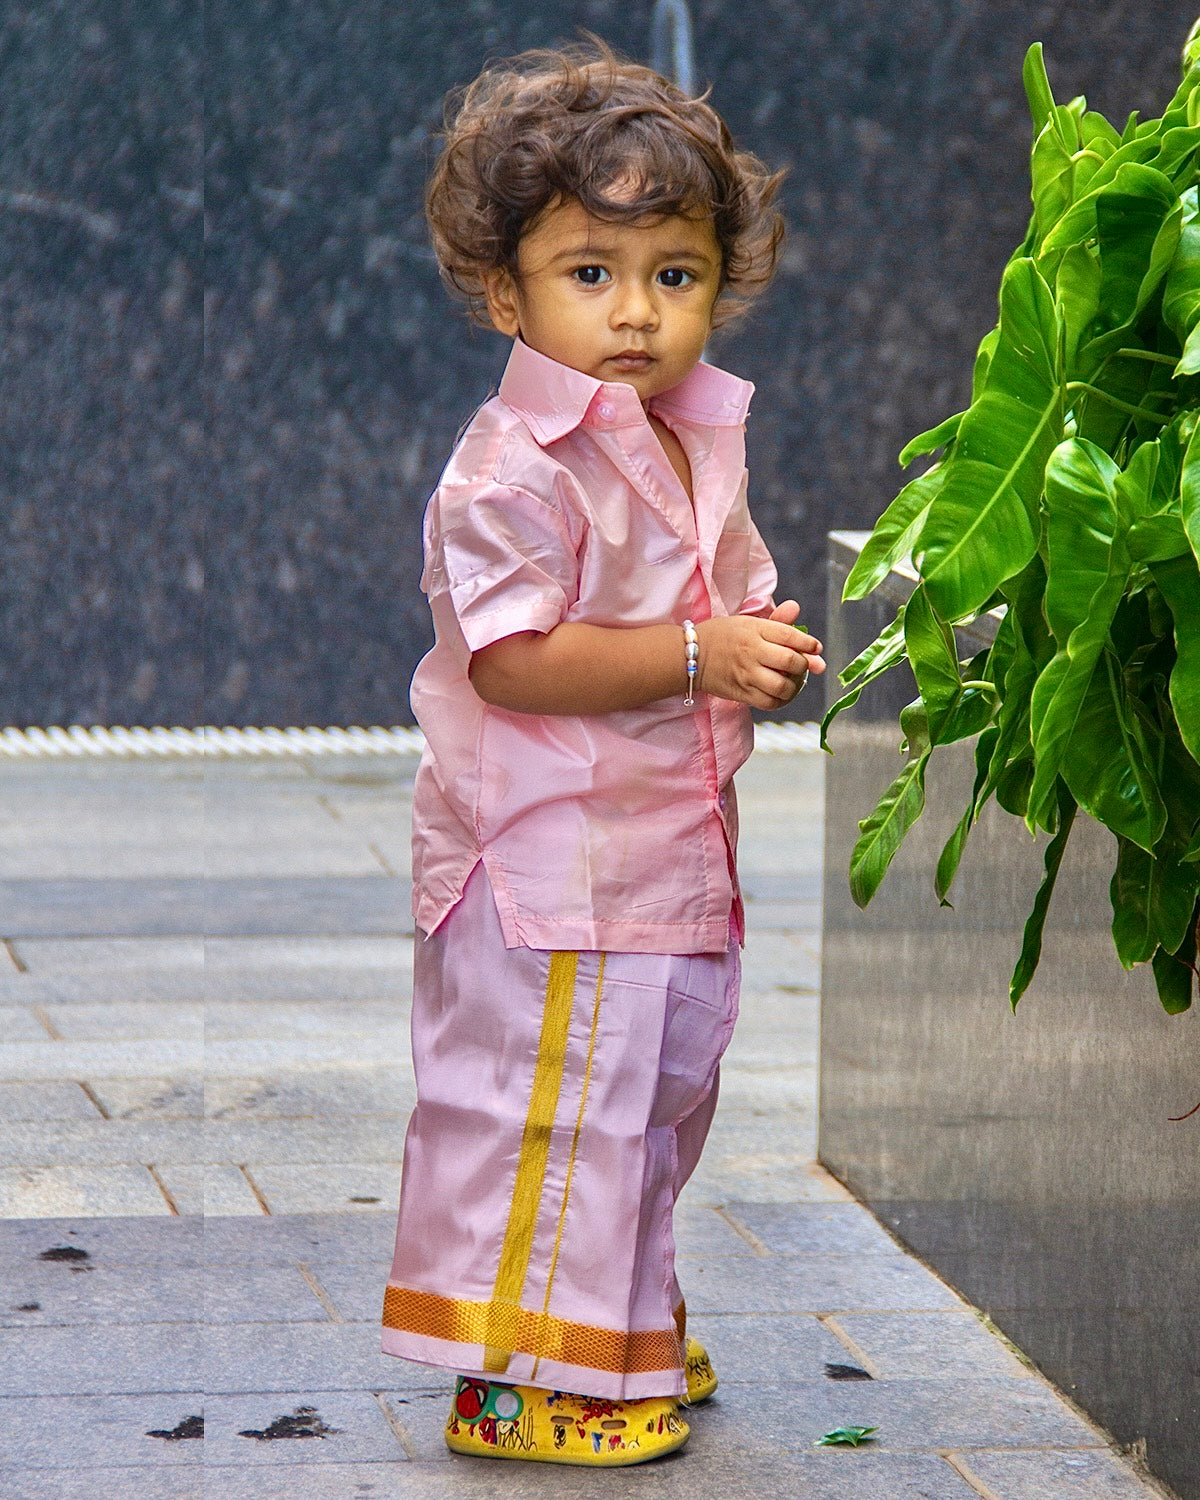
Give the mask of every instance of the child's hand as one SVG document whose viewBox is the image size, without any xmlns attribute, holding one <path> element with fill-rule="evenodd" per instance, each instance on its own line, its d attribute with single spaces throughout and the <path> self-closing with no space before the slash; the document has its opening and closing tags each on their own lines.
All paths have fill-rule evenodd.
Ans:
<svg viewBox="0 0 1200 1500">
<path fill-rule="evenodd" d="M 798 694 L 809 672 L 819 675 L 825 670 L 821 642 L 794 626 L 801 610 L 797 602 L 789 599 L 775 608 L 769 619 L 736 615 L 696 623 L 699 646 L 697 685 L 701 691 L 764 710 L 774 710 L 790 702 Z"/>
</svg>

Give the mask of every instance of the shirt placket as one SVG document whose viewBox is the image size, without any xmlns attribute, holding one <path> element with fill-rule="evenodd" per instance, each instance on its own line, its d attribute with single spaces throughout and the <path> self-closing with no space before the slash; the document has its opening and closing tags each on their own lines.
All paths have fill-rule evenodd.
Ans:
<svg viewBox="0 0 1200 1500">
<path fill-rule="evenodd" d="M 698 503 L 688 503 L 680 487 L 679 496 L 669 496 L 652 484 L 650 463 L 639 463 L 635 445 L 640 428 L 610 428 L 611 449 L 628 481 L 644 499 L 664 513 L 680 537 L 695 548 L 696 562 L 685 592 L 687 617 L 697 621 L 708 620 L 713 615 L 711 569 L 717 539 L 707 537 L 701 529 L 702 488 L 711 477 L 707 472 L 712 456 L 700 472 L 693 472 L 693 490 Z M 726 819 L 726 796 L 722 789 L 730 779 L 728 756 L 722 744 L 713 699 L 704 694 L 704 709 L 697 709 L 691 718 L 696 730 L 704 772 L 706 801 L 720 828 L 732 895 L 732 918 L 739 937 L 743 929 L 742 904 L 733 847 Z M 687 510 L 687 524 L 681 524 L 682 506 Z"/>
</svg>

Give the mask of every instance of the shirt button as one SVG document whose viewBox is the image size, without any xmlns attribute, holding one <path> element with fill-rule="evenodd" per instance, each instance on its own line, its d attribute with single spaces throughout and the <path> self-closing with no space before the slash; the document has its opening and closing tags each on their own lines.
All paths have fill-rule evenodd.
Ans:
<svg viewBox="0 0 1200 1500">
<path fill-rule="evenodd" d="M 616 415 L 615 408 L 610 404 L 606 402 L 598 405 L 597 410 L 597 415 L 604 421 L 610 421 L 614 419 Z"/>
<path fill-rule="evenodd" d="M 726 794 L 719 794 L 718 803 L 720 809 L 724 810 L 726 806 Z"/>
</svg>

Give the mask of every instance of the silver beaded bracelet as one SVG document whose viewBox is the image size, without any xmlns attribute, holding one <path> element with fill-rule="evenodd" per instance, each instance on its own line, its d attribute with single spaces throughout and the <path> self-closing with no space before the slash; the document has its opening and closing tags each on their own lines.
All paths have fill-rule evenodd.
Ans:
<svg viewBox="0 0 1200 1500">
<path fill-rule="evenodd" d="M 683 701 L 686 706 L 694 706 L 694 689 L 698 666 L 699 647 L 697 634 L 694 623 L 690 620 L 684 620 L 683 627 L 685 642 L 685 652 L 687 679 L 687 690 Z"/>
</svg>

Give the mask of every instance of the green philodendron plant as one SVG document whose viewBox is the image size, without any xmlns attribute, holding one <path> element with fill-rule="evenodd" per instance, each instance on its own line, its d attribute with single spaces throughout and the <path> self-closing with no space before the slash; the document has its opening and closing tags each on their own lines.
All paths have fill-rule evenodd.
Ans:
<svg viewBox="0 0 1200 1500">
<path fill-rule="evenodd" d="M 940 452 L 939 460 L 904 488 L 881 516 L 846 582 L 844 600 L 862 599 L 910 555 L 919 581 L 895 619 L 839 676 L 847 691 L 827 713 L 821 733 L 873 680 L 907 658 L 920 694 L 900 715 L 907 763 L 861 827 L 849 870 L 853 898 L 865 907 L 924 805 L 926 768 L 934 747 L 976 737 L 974 792 L 936 867 L 935 889 L 943 905 L 980 809 L 991 797 L 1035 832 L 1046 831 L 1045 867 L 1009 991 L 1014 1007 L 1037 969 L 1051 892 L 1079 808 L 1116 835 L 1111 930 L 1124 967 L 1149 961 L 1166 1011 L 1186 1011 L 1195 987 L 1200 887 L 1200 121 L 1200 26 L 1197 21 L 1184 49 L 1184 81 L 1161 118 L 1115 127 L 1080 99 L 1056 104 L 1037 43 L 1025 57 L 1024 80 L 1033 120 L 1031 223 L 1001 278 L 998 325 L 979 344 L 970 406 L 907 444 L 900 463 Z M 1000 618 L 992 646 L 961 662 L 953 629 L 991 610 Z"/>
</svg>

